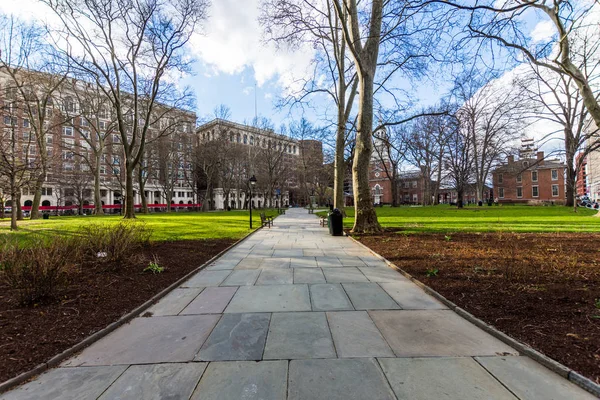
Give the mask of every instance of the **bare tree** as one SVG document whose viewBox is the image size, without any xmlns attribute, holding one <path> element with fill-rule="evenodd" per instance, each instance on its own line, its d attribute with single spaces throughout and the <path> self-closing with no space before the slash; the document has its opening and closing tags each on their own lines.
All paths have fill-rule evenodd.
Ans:
<svg viewBox="0 0 600 400">
<path fill-rule="evenodd" d="M 408 144 L 406 126 L 393 126 L 389 128 L 382 128 L 374 133 L 375 147 L 375 157 L 378 164 L 391 184 L 392 203 L 391 207 L 397 207 L 400 201 L 399 196 L 399 175 L 401 164 L 406 158 L 407 146 Z"/>
<path fill-rule="evenodd" d="M 224 104 L 219 104 L 213 109 L 213 113 L 215 118 L 225 120 L 229 120 L 231 117 L 231 111 L 230 107 Z"/>
<path fill-rule="evenodd" d="M 469 13 L 467 28 L 469 37 L 478 40 L 490 40 L 506 49 L 516 52 L 525 57 L 533 64 L 571 77 L 591 118 L 600 126 L 600 102 L 589 80 L 580 64 L 579 43 L 584 36 L 596 41 L 600 38 L 597 21 L 591 20 L 600 8 L 600 1 L 560 0 L 524 0 L 506 1 L 487 0 L 478 2 L 474 5 L 445 0 L 430 0 L 429 3 L 440 3 Z M 556 32 L 542 43 L 531 43 L 531 36 L 522 31 L 522 16 L 528 10 L 537 10 L 551 22 Z"/>
<path fill-rule="evenodd" d="M 125 161 L 125 218 L 134 218 L 134 187 L 133 174 L 143 156 L 148 132 L 153 121 L 157 118 L 155 112 L 159 106 L 164 110 L 181 108 L 189 103 L 189 92 L 181 92 L 169 78 L 174 74 L 189 70 L 189 62 L 184 55 L 184 49 L 194 31 L 206 17 L 207 0 L 177 0 L 166 2 L 155 0 L 108 0 L 90 1 L 68 0 L 41 0 L 49 5 L 62 22 L 62 27 L 52 32 L 57 45 L 76 42 L 77 46 L 67 46 L 64 51 L 77 73 L 99 86 L 110 103 L 122 142 Z"/>
<path fill-rule="evenodd" d="M 444 162 L 444 166 L 447 171 L 450 181 L 457 193 L 457 207 L 462 208 L 464 204 L 464 194 L 473 176 L 473 149 L 472 142 L 467 134 L 468 130 L 463 127 L 457 122 L 452 127 L 447 146 L 446 156 Z"/>
<path fill-rule="evenodd" d="M 62 113 L 56 113 L 54 109 L 55 103 L 64 89 L 64 84 L 67 80 L 68 65 L 58 66 L 64 64 L 55 50 L 45 40 L 45 31 L 38 26 L 18 21 L 11 17 L 1 17 L 0 22 L 0 71 L 5 75 L 14 91 L 14 96 L 20 97 L 20 105 L 22 117 L 28 121 L 28 127 L 38 151 L 37 160 L 39 167 L 36 171 L 37 175 L 33 177 L 32 190 L 34 195 L 30 216 L 33 220 L 40 217 L 39 210 L 42 187 L 47 178 L 50 160 L 47 154 L 47 138 L 52 136 L 54 131 L 69 119 Z"/>
<path fill-rule="evenodd" d="M 457 81 L 457 97 L 462 104 L 455 115 L 461 122 L 463 132 L 471 142 L 471 152 L 473 159 L 473 170 L 478 202 L 483 200 L 483 192 L 492 168 L 514 150 L 511 146 L 527 125 L 526 115 L 529 110 L 527 98 L 522 95 L 520 90 L 516 90 L 513 86 L 506 87 L 497 82 L 492 81 L 484 84 L 471 75 Z"/>
</svg>

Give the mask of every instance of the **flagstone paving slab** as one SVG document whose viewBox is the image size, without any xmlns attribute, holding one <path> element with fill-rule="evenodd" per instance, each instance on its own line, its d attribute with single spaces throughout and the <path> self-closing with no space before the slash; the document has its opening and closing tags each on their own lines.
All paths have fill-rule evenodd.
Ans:
<svg viewBox="0 0 600 400">
<path fill-rule="evenodd" d="M 236 265 L 235 270 L 255 269 L 259 268 L 263 260 L 263 259 L 262 255 L 261 257 L 251 258 L 247 257 L 243 259 Z"/>
<path fill-rule="evenodd" d="M 363 358 L 355 359 L 294 360 L 290 361 L 288 400 L 392 400 L 396 399 L 385 379 L 384 375 L 374 359 Z"/>
<path fill-rule="evenodd" d="M 289 268 L 290 266 L 290 258 L 264 258 L 260 264 L 260 268 Z"/>
<path fill-rule="evenodd" d="M 305 313 L 280 313 L 272 315 L 270 326 L 264 353 L 264 359 L 293 359 L 316 358 L 335 358 L 336 354 L 326 318 L 325 313 L 311 312 Z"/>
<path fill-rule="evenodd" d="M 309 257 L 324 256 L 324 253 L 322 249 L 314 248 L 305 249 L 307 248 L 303 249 L 303 254 L 305 257 Z"/>
<path fill-rule="evenodd" d="M 180 314 L 183 315 L 206 314 L 213 314 L 222 313 L 238 289 L 235 287 L 208 287 L 189 304 Z"/>
<path fill-rule="evenodd" d="M 195 298 L 199 295 L 203 288 L 176 288 L 148 310 L 148 312 L 152 314 L 152 316 L 158 316 L 177 315 Z"/>
<path fill-rule="evenodd" d="M 222 286 L 249 286 L 253 285 L 256 281 L 261 271 L 259 270 L 236 270 L 238 271 L 233 271 L 221 285 Z"/>
<path fill-rule="evenodd" d="M 196 316 L 170 316 L 151 318 L 137 318 L 90 346 L 77 356 L 67 362 L 66 366 L 138 364 L 191 361 L 220 318 L 220 315 L 200 315 Z"/>
<path fill-rule="evenodd" d="M 402 310 L 398 311 L 369 311 L 370 316 L 398 357 L 443 356 L 464 356 L 518 354 L 515 350 L 465 320 L 450 310 Z"/>
<path fill-rule="evenodd" d="M 380 283 L 380 285 L 402 308 L 408 310 L 412 309 L 416 310 L 421 309 L 448 309 L 445 305 L 426 293 L 420 288 L 413 283 L 407 280 L 407 281 L 384 283 Z"/>
<path fill-rule="evenodd" d="M 343 286 L 353 305 L 356 310 L 392 309 L 398 309 L 400 308 L 392 298 L 376 283 L 344 283 Z"/>
<path fill-rule="evenodd" d="M 325 278 L 321 269 L 319 268 L 294 268 L 293 272 L 294 272 L 294 284 L 309 283 L 326 283 Z"/>
<path fill-rule="evenodd" d="M 310 289 L 312 308 L 313 311 L 325 311 L 348 310 L 354 310 L 353 306 L 343 288 L 340 284 L 311 284 Z"/>
<path fill-rule="evenodd" d="M 288 361 L 264 361 L 260 362 L 246 361 L 237 362 L 216 362 L 210 363 L 193 395 L 191 400 L 232 400 L 236 399 L 251 400 L 286 400 Z"/>
<path fill-rule="evenodd" d="M 597 399 L 596 397 L 563 378 L 527 357 L 477 357 L 476 360 L 499 380 L 503 384 L 521 399 L 536 400 L 558 400 L 566 399 L 589 400 Z"/>
<path fill-rule="evenodd" d="M 263 352 L 271 315 L 267 313 L 258 313 L 256 314 L 227 314 L 223 316 L 211 334 L 202 347 L 196 359 L 203 361 L 250 360 L 261 360 Z"/>
<path fill-rule="evenodd" d="M 240 287 L 231 301 L 225 310 L 225 313 L 273 312 L 300 311 L 310 311 L 311 309 L 308 286 L 302 285 L 279 285 L 257 286 L 248 286 Z"/>
<path fill-rule="evenodd" d="M 327 255 L 323 257 L 316 257 L 316 259 L 318 267 L 323 268 L 339 268 L 343 267 L 342 263 L 340 261 L 336 256 L 330 255 L 329 256 L 330 252 L 325 252 Z"/>
<path fill-rule="evenodd" d="M 377 328 L 365 311 L 348 311 L 346 312 L 328 312 L 327 317 L 334 341 L 338 356 L 342 358 L 369 357 L 394 357 L 394 354 Z"/>
<path fill-rule="evenodd" d="M 214 271 L 202 270 L 183 284 L 182 287 L 198 287 L 215 286 L 219 286 L 231 272 L 230 270 L 218 270 Z"/>
<path fill-rule="evenodd" d="M 398 399 L 436 399 L 459 400 L 518 400 L 491 375 L 471 358 L 380 358 L 379 362 Z"/>
<path fill-rule="evenodd" d="M 191 395 L 206 367 L 207 363 L 175 363 L 171 364 L 132 365 L 124 372 L 98 400 L 141 400 L 188 399 Z"/>
<path fill-rule="evenodd" d="M 258 279 L 255 284 L 258 285 L 272 285 L 293 284 L 293 269 L 264 269 L 261 273 Z"/>
<path fill-rule="evenodd" d="M 338 259 L 343 267 L 366 267 L 366 264 L 358 257 L 345 255 L 347 256 L 342 256 L 338 257 Z"/>
<path fill-rule="evenodd" d="M 303 257 L 303 250 L 301 249 L 280 249 L 278 250 L 274 250 L 273 257 L 279 257 L 283 258 L 292 257 Z"/>
<path fill-rule="evenodd" d="M 127 366 L 102 366 L 100 367 L 56 368 L 41 375 L 34 380 L 10 392 L 0 395 L 0 400 L 53 400 L 57 399 L 66 400 L 95 400 L 124 372 Z"/>
<path fill-rule="evenodd" d="M 341 283 L 364 282 L 369 282 L 365 275 L 356 267 L 345 267 L 343 268 L 324 268 L 323 272 L 328 283 Z"/>
<path fill-rule="evenodd" d="M 386 266 L 387 267 L 359 267 L 359 270 L 367 277 L 369 281 L 374 282 L 380 283 L 387 282 L 409 282 L 409 280 L 397 271 L 391 268 Z"/>
<path fill-rule="evenodd" d="M 317 262 L 315 257 L 293 257 L 295 258 L 291 258 L 290 268 L 316 268 L 318 267 Z"/>
<path fill-rule="evenodd" d="M 215 270 L 229 270 L 234 269 L 237 265 L 242 259 L 242 257 L 237 258 L 236 256 L 236 258 L 228 259 L 220 259 L 214 262 L 207 267 L 206 266 L 206 270 L 210 271 Z"/>
</svg>

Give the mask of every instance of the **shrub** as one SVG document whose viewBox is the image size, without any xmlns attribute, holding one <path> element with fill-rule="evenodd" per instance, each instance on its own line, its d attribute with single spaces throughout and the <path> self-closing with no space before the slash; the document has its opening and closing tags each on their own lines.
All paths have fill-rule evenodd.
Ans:
<svg viewBox="0 0 600 400">
<path fill-rule="evenodd" d="M 79 258 L 77 247 L 72 240 L 61 238 L 53 238 L 49 240 L 44 240 L 40 238 L 34 238 L 31 243 L 24 245 L 14 241 L 7 241 L 1 244 L 0 257 L 0 275 L 3 281 L 15 291 L 17 300 L 23 305 L 30 305 L 55 299 L 58 290 L 67 284 L 67 276 L 70 268 L 78 262 Z"/>
<path fill-rule="evenodd" d="M 85 259 L 96 264 L 117 266 L 129 263 L 134 255 L 136 250 L 149 243 L 151 232 L 143 223 L 123 221 L 116 225 L 103 225 L 95 224 L 84 227 L 81 236 L 81 246 Z"/>
</svg>

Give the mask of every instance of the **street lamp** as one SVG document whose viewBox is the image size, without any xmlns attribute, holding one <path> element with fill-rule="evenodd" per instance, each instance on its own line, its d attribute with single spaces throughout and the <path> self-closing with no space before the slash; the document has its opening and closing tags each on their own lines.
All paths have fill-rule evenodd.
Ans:
<svg viewBox="0 0 600 400">
<path fill-rule="evenodd" d="M 252 189 L 256 184 L 257 180 L 255 176 L 253 174 L 252 176 L 249 180 L 250 195 L 249 204 L 249 214 L 250 222 L 249 220 L 250 225 L 250 229 L 252 229 Z"/>
</svg>

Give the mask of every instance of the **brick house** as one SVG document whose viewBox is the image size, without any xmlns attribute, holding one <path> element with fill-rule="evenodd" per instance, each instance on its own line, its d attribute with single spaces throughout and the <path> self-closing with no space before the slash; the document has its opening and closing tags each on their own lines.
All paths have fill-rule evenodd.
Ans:
<svg viewBox="0 0 600 400">
<path fill-rule="evenodd" d="M 535 158 L 526 158 L 515 160 L 514 156 L 509 156 L 506 164 L 501 165 L 492 172 L 493 180 L 493 189 L 495 197 L 501 203 L 551 202 L 560 204 L 564 204 L 566 195 L 565 188 L 565 164 L 554 160 L 545 160 L 544 152 L 538 151 Z"/>
<path fill-rule="evenodd" d="M 369 184 L 371 191 L 373 200 L 373 204 L 377 205 L 382 204 L 392 204 L 392 192 L 391 181 L 388 177 L 385 167 L 381 161 L 372 161 L 370 165 Z M 391 171 L 391 166 L 388 161 L 388 171 Z"/>
<path fill-rule="evenodd" d="M 579 153 L 576 158 L 576 165 L 581 165 L 577 172 L 576 189 L 576 195 L 580 197 L 583 196 L 588 195 L 587 169 L 587 157 L 585 157 L 583 153 Z"/>
</svg>

